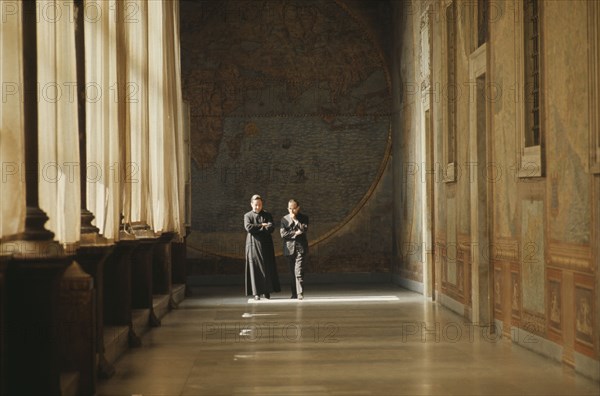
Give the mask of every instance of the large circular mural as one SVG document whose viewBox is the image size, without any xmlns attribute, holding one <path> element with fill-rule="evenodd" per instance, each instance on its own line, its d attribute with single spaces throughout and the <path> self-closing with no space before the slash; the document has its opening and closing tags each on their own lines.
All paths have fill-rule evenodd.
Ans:
<svg viewBox="0 0 600 396">
<path fill-rule="evenodd" d="M 292 196 L 300 201 L 302 209 L 311 219 L 310 239 L 313 244 L 331 235 L 350 219 L 367 199 L 380 177 L 390 149 L 390 86 L 382 55 L 366 30 L 341 2 L 331 1 L 290 0 L 188 1 L 181 3 L 182 30 L 181 35 L 182 70 L 184 98 L 190 105 L 192 161 L 192 233 L 188 240 L 189 247 L 208 253 L 230 257 L 243 257 L 245 236 L 242 215 L 250 209 L 250 198 L 255 192 L 263 196 L 266 210 L 272 213 L 277 223 L 286 212 L 287 202 Z"/>
</svg>

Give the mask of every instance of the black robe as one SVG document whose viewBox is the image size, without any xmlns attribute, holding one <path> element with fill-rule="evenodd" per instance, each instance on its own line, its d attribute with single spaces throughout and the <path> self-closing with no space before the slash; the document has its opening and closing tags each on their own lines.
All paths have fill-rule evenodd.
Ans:
<svg viewBox="0 0 600 396">
<path fill-rule="evenodd" d="M 271 235 L 274 230 L 273 219 L 271 214 L 263 210 L 257 214 L 253 211 L 247 212 L 244 216 L 244 227 L 247 232 L 245 251 L 245 275 L 246 295 L 258 295 L 281 291 L 275 260 L 273 240 Z M 270 223 L 269 227 L 264 228 L 260 227 L 262 223 Z"/>
</svg>

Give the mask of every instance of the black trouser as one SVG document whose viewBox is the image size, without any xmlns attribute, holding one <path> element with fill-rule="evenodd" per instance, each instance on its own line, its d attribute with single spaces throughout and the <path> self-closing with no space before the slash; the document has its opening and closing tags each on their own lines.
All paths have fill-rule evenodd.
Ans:
<svg viewBox="0 0 600 396">
<path fill-rule="evenodd" d="M 287 258 L 290 271 L 292 277 L 291 284 L 292 296 L 296 296 L 299 294 L 303 293 L 303 265 L 305 261 L 305 253 L 296 251 L 294 254 L 286 257 Z"/>
</svg>

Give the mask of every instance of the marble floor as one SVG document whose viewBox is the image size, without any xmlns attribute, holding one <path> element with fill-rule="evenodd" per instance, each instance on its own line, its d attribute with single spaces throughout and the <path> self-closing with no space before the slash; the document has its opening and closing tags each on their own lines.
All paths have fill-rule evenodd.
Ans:
<svg viewBox="0 0 600 396">
<path fill-rule="evenodd" d="M 198 289 L 162 320 L 162 326 L 151 330 L 142 339 L 142 347 L 130 350 L 117 362 L 115 375 L 111 379 L 98 382 L 98 395 L 292 395 L 600 395 L 600 384 L 578 375 L 572 370 L 503 339 L 483 328 L 469 326 L 461 317 L 438 305 L 425 300 L 421 295 L 390 285 L 347 284 L 334 286 L 314 285 L 307 290 L 304 301 L 289 300 L 287 291 L 273 295 L 271 300 L 252 301 L 243 296 L 240 287 L 206 288 Z"/>
</svg>

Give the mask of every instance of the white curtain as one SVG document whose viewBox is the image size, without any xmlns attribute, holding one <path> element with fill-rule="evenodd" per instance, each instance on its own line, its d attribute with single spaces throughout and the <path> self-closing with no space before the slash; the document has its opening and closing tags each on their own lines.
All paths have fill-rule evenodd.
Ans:
<svg viewBox="0 0 600 396">
<path fill-rule="evenodd" d="M 24 138 L 22 101 L 23 97 L 21 19 L 21 2 L 11 2 L 1 6 L 0 15 L 1 20 L 0 27 L 0 82 L 2 86 L 2 100 L 0 108 L 0 238 L 14 235 L 24 231 L 25 213 L 26 209 L 25 200 Z"/>
<path fill-rule="evenodd" d="M 128 1 L 126 11 L 132 20 L 124 25 L 124 58 L 125 70 L 124 75 L 125 95 L 124 99 L 126 148 L 125 152 L 127 172 L 127 179 L 123 190 L 124 194 L 124 215 L 126 223 L 141 222 L 149 225 L 153 224 L 152 210 L 148 200 L 150 196 L 149 173 L 149 158 L 148 89 L 148 9 L 146 0 Z M 132 14 L 131 10 L 137 10 L 136 14 Z"/>
<path fill-rule="evenodd" d="M 168 99 L 170 115 L 165 130 L 172 142 L 168 155 L 169 161 L 169 172 L 166 176 L 170 184 L 173 199 L 169 201 L 170 215 L 165 222 L 165 228 L 182 235 L 184 231 L 185 215 L 185 177 L 183 105 L 181 83 L 180 46 L 179 23 L 179 1 L 166 1 L 165 6 L 167 17 L 165 42 L 167 49 L 165 60 L 167 63 Z"/>
<path fill-rule="evenodd" d="M 119 128 L 124 124 L 119 121 L 119 102 L 120 98 L 119 83 L 117 78 L 118 60 L 117 22 L 120 14 L 117 13 L 117 0 L 85 0 L 85 43 L 86 107 L 87 193 L 87 207 L 95 216 L 95 223 L 103 236 L 109 239 L 118 240 L 121 209 L 123 170 L 124 164 L 120 157 L 121 146 Z"/>
<path fill-rule="evenodd" d="M 76 84 L 75 25 L 73 18 L 67 18 L 59 12 L 64 6 L 63 0 L 38 0 L 38 9 L 46 11 L 43 18 L 39 18 L 37 26 L 38 72 L 39 93 L 38 100 L 38 108 L 39 184 L 39 200 L 40 208 L 45 211 L 49 218 L 46 228 L 54 232 L 56 240 L 66 244 L 73 244 L 79 240 L 80 232 L 80 168 L 79 159 L 78 108 Z"/>
<path fill-rule="evenodd" d="M 181 237 L 185 236 L 186 212 L 186 184 L 188 180 L 188 167 L 189 163 L 187 141 L 186 127 L 188 127 L 188 123 L 184 120 L 184 115 L 189 114 L 186 110 L 183 100 L 181 81 L 180 30 L 180 5 L 179 1 L 173 1 L 171 4 L 173 8 L 173 37 L 172 41 L 173 49 L 174 75 L 175 88 L 174 90 L 175 102 L 177 105 L 177 128 L 176 132 L 177 146 L 177 169 L 178 205 L 176 209 L 176 215 L 174 219 L 175 229 Z"/>
<path fill-rule="evenodd" d="M 156 231 L 174 231 L 181 234 L 184 219 L 183 212 L 184 205 L 183 198 L 183 179 L 179 163 L 183 150 L 182 107 L 180 77 L 178 21 L 179 16 L 177 1 L 150 1 L 148 5 L 148 43 L 149 72 L 148 87 L 149 97 L 150 191 L 152 214 L 152 228 Z"/>
<path fill-rule="evenodd" d="M 156 232 L 174 231 L 181 234 L 183 228 L 184 198 L 183 157 L 182 105 L 179 52 L 179 3 L 175 1 L 153 1 L 137 0 L 125 2 L 96 0 L 86 0 L 86 81 L 88 85 L 87 126 L 88 174 L 88 207 L 96 215 L 96 224 L 107 238 L 117 239 L 121 212 L 125 222 L 145 222 Z M 94 92 L 102 92 L 95 102 Z"/>
<path fill-rule="evenodd" d="M 54 232 L 58 240 L 64 243 L 74 243 L 80 238 L 80 172 L 86 171 L 88 208 L 95 216 L 95 224 L 106 238 L 118 240 L 122 213 L 127 222 L 143 221 L 150 225 L 155 232 L 173 231 L 182 235 L 184 231 L 186 152 L 183 139 L 183 130 L 179 34 L 179 1 L 151 1 L 85 0 L 86 151 L 88 164 L 79 164 L 74 26 L 73 18 L 46 11 L 64 10 L 66 3 L 60 0 L 39 0 L 38 9 L 46 10 L 38 24 L 38 74 L 40 90 L 39 115 L 40 206 L 51 218 L 45 226 Z M 0 114 L 0 161 L 2 165 L 0 185 L 0 237 L 11 236 L 23 231 L 25 215 L 25 179 L 23 130 L 20 2 L 10 2 L 9 7 L 2 7 L 2 22 L 0 26 L 0 75 L 3 86 Z"/>
<path fill-rule="evenodd" d="M 123 188 L 123 208 L 125 221 L 146 223 L 156 232 L 174 231 L 181 234 L 185 201 L 184 194 L 183 161 L 179 161 L 184 155 L 182 121 L 182 108 L 179 51 L 179 3 L 175 1 L 154 1 L 136 0 L 127 3 L 127 10 L 136 9 L 135 15 L 129 14 L 132 23 L 124 24 L 123 84 L 128 95 L 123 101 L 125 140 L 126 148 L 124 152 L 131 179 Z"/>
</svg>

